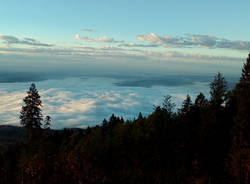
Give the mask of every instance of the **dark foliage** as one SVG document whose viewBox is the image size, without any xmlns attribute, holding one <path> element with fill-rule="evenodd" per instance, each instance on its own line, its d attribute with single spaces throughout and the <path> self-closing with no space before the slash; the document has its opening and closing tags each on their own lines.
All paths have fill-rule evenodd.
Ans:
<svg viewBox="0 0 250 184">
<path fill-rule="evenodd" d="M 41 128 L 43 118 L 41 110 L 42 102 L 40 99 L 40 96 L 38 92 L 34 83 L 32 83 L 28 91 L 27 90 L 27 95 L 23 100 L 24 104 L 22 107 L 20 114 L 20 124 L 26 128 L 27 132 L 27 135 L 31 140 L 35 135 L 36 137 Z"/>
<path fill-rule="evenodd" d="M 108 120 L 104 120 L 101 125 L 84 129 L 67 129 L 55 131 L 48 129 L 51 122 L 51 117 L 45 118 L 44 132 L 38 139 L 24 140 L 8 147 L 8 149 L 0 153 L 0 183 L 51 184 L 97 184 L 101 183 L 112 184 L 148 184 L 161 183 L 178 184 L 246 184 L 250 183 L 250 94 L 249 72 L 250 65 L 249 58 L 244 66 L 241 80 L 232 91 L 227 91 L 226 81 L 221 74 L 217 74 L 211 85 L 211 98 L 207 100 L 201 92 L 192 102 L 190 95 L 185 99 L 181 108 L 177 111 L 169 96 L 164 97 L 163 106 L 157 106 L 149 116 L 145 117 L 139 112 L 138 118 L 131 121 L 126 121 L 121 117 L 113 115 Z"/>
</svg>

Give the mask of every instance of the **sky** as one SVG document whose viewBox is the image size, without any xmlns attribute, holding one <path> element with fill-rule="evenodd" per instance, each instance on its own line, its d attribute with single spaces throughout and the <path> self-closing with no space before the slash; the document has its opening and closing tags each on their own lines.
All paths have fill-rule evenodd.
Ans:
<svg viewBox="0 0 250 184">
<path fill-rule="evenodd" d="M 113 112 L 130 118 L 137 115 L 136 111 L 145 110 L 145 114 L 149 113 L 156 102 L 158 103 L 164 94 L 169 93 L 176 97 L 177 104 L 188 92 L 194 96 L 201 90 L 208 94 L 208 83 L 217 72 L 221 72 L 233 82 L 240 74 L 242 65 L 250 50 L 250 26 L 248 22 L 250 18 L 249 10 L 250 0 L 227 1 L 173 0 L 60 0 L 10 0 L 6 1 L 0 0 L 0 94 L 2 107 L 10 105 L 6 99 L 12 99 L 11 112 L 0 109 L 0 123 L 17 123 L 18 109 L 21 104 L 20 100 L 31 82 L 36 82 L 43 94 L 51 111 L 46 112 L 55 114 L 55 120 L 61 122 L 63 111 L 57 112 L 53 111 L 57 103 L 57 109 L 66 104 L 52 101 L 47 98 L 55 99 L 62 94 L 66 94 L 71 108 L 74 108 L 64 120 L 78 126 L 86 126 L 108 116 Z M 84 96 L 87 92 L 84 86 L 97 94 L 111 97 L 118 95 L 115 105 L 111 105 L 106 101 L 91 94 Z M 122 95 L 125 100 L 135 100 L 134 108 L 123 106 L 128 102 L 119 100 Z M 136 95 L 126 99 L 123 90 Z M 82 120 L 79 114 L 85 114 L 85 123 L 81 125 Z M 82 102 L 82 109 L 79 109 L 79 104 L 71 105 L 78 101 Z M 71 126 L 64 123 L 58 124 L 54 127 Z M 52 97 L 48 95 L 48 91 L 54 92 Z M 142 107 L 148 101 L 147 109 Z M 97 110 L 97 104 L 99 104 L 102 110 Z M 176 88 L 175 93 L 172 88 Z M 108 110 L 104 110 L 106 106 Z"/>
<path fill-rule="evenodd" d="M 39 0 L 35 1 L 29 0 L 24 0 L 21 2 L 17 0 L 10 0 L 6 1 L 0 1 L 0 20 L 1 24 L 0 31 L 0 52 L 12 55 L 16 54 L 33 55 L 38 54 L 53 56 L 72 55 L 77 56 L 90 54 L 94 55 L 129 56 L 147 55 L 151 60 L 158 60 L 157 55 L 162 58 L 161 54 L 166 58 L 174 60 L 179 59 L 184 60 L 185 55 L 189 55 L 194 60 L 205 60 L 199 57 L 224 57 L 219 60 L 231 58 L 245 58 L 250 49 L 249 34 L 250 26 L 247 22 L 250 18 L 248 7 L 250 2 L 246 0 L 236 1 L 200 1 L 196 0 L 184 1 L 177 0 L 173 1 L 161 0 L 150 1 L 136 0 L 105 0 L 101 1 L 97 0 Z"/>
</svg>

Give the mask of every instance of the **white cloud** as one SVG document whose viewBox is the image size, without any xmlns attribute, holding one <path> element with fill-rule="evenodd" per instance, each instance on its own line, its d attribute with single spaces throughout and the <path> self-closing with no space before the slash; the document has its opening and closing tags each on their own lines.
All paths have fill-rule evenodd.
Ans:
<svg viewBox="0 0 250 184">
<path fill-rule="evenodd" d="M 140 47 L 144 48 L 145 46 L 145 48 L 150 47 L 159 47 L 159 45 L 155 44 L 143 44 L 129 43 L 126 43 L 118 45 L 121 47 Z"/>
<path fill-rule="evenodd" d="M 224 62 L 233 61 L 241 65 L 242 60 L 243 58 L 238 57 L 218 56 L 214 55 L 196 54 L 189 54 L 184 52 L 176 51 L 161 51 L 141 50 L 129 49 L 132 47 L 138 47 L 135 45 L 133 46 L 128 46 L 128 48 L 124 47 L 124 48 L 112 46 L 97 47 L 99 48 L 93 47 L 82 46 L 67 48 L 54 47 L 48 48 L 49 47 L 43 48 L 38 48 L 34 47 L 28 48 L 20 48 L 4 47 L 0 47 L 0 54 L 11 55 L 25 55 L 40 56 L 61 57 L 65 57 L 70 56 L 71 58 L 69 61 L 72 61 L 72 57 L 77 57 L 80 59 L 86 57 L 99 60 L 101 57 L 101 60 L 108 59 L 113 59 L 111 60 L 120 59 L 118 60 L 124 59 L 137 61 L 142 59 L 143 61 L 148 60 L 155 61 L 153 60 L 169 61 L 173 61 L 177 60 L 185 62 L 187 61 L 194 62 L 200 62 L 198 63 L 216 61 L 220 62 Z"/>
<path fill-rule="evenodd" d="M 26 38 L 20 39 L 14 36 L 8 35 L 0 35 L 0 40 L 1 40 L 5 43 L 9 45 L 15 44 L 26 45 L 36 46 L 40 46 L 49 47 L 54 45 L 40 42 L 39 41 L 32 38 Z"/>
<path fill-rule="evenodd" d="M 151 34 L 143 35 L 139 35 L 137 36 L 138 40 L 142 41 L 146 41 L 152 44 L 157 44 L 158 46 L 169 47 L 181 47 L 179 48 L 186 47 L 195 47 L 214 48 L 232 49 L 237 50 L 250 50 L 250 41 L 234 40 L 230 40 L 209 35 L 189 34 L 186 35 L 181 37 L 176 37 L 171 35 L 161 36 L 157 35 L 154 33 L 149 33 Z"/>
<path fill-rule="evenodd" d="M 81 61 L 99 61 L 100 63 L 104 61 L 116 61 L 117 63 L 123 61 L 138 63 L 142 61 L 146 63 L 147 61 L 156 62 L 154 61 L 176 62 L 205 63 L 227 63 L 240 66 L 242 63 L 244 57 L 239 57 L 245 53 L 237 54 L 234 58 L 232 52 L 229 57 L 222 55 L 214 55 L 194 53 L 191 54 L 186 51 L 164 51 L 162 48 L 158 49 L 155 47 L 193 47 L 220 48 L 243 49 L 247 48 L 249 44 L 247 41 L 235 41 L 233 45 L 232 42 L 225 39 L 221 39 L 213 36 L 201 35 L 187 35 L 183 37 L 175 37 L 170 35 L 164 36 L 159 36 L 153 33 L 146 35 L 138 35 L 138 40 L 148 42 L 147 44 L 127 43 L 122 40 L 114 40 L 113 38 L 103 37 L 97 39 L 88 37 L 82 37 L 79 35 L 75 35 L 75 39 L 80 40 L 84 40 L 88 42 L 103 43 L 96 46 L 79 45 L 75 46 L 60 46 L 60 45 L 48 47 L 42 47 L 43 44 L 31 38 L 20 39 L 13 36 L 1 35 L 0 38 L 6 43 L 12 46 L 4 45 L 0 46 L 0 61 L 5 56 L 9 56 L 14 55 L 17 59 L 20 55 L 25 56 L 32 56 L 31 61 L 32 59 L 34 64 L 38 59 L 34 57 L 48 57 L 42 61 L 51 60 L 59 61 L 64 60 L 71 64 L 74 60 Z M 19 46 L 16 44 L 26 44 L 26 46 Z"/>
<path fill-rule="evenodd" d="M 124 40 L 115 40 L 115 39 L 104 36 L 105 37 L 101 37 L 97 39 L 89 37 L 82 37 L 78 34 L 76 34 L 75 37 L 76 40 L 82 40 L 88 42 L 104 43 L 124 43 Z"/>
<path fill-rule="evenodd" d="M 78 113 L 82 112 L 83 113 L 89 111 L 95 107 L 95 100 L 89 99 L 82 99 L 78 100 L 72 100 L 69 102 L 64 104 L 58 108 L 59 107 L 55 107 L 57 112 L 60 113 L 64 114 L 69 113 Z"/>
<path fill-rule="evenodd" d="M 125 99 L 123 102 L 119 103 L 108 103 L 107 106 L 108 107 L 115 109 L 118 109 L 123 110 L 136 106 L 140 105 L 139 104 L 139 102 L 132 101 L 131 99 Z"/>
</svg>

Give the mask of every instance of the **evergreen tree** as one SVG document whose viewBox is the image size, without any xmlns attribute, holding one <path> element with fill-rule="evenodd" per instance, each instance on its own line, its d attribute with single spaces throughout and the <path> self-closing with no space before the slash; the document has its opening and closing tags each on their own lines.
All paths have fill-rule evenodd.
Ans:
<svg viewBox="0 0 250 184">
<path fill-rule="evenodd" d="M 250 173 L 250 132 L 249 134 L 250 126 L 250 117 L 249 113 L 250 101 L 250 53 L 244 65 L 242 71 L 242 76 L 240 82 L 236 86 L 236 96 L 237 114 L 235 118 L 234 117 L 234 122 L 232 130 L 232 139 L 230 156 L 229 163 L 230 173 L 232 177 L 232 181 L 237 184 L 242 184 L 249 183 L 250 179 L 249 175 Z"/>
<path fill-rule="evenodd" d="M 190 112 L 191 110 L 192 104 L 191 97 L 188 95 L 187 95 L 185 100 L 183 102 L 181 112 L 184 114 L 186 114 Z"/>
<path fill-rule="evenodd" d="M 210 91 L 211 99 L 210 101 L 212 105 L 216 107 L 220 107 L 225 101 L 226 100 L 227 88 L 227 83 L 226 81 L 220 72 L 218 72 L 215 77 L 213 82 L 210 85 Z"/>
<path fill-rule="evenodd" d="M 176 105 L 176 104 L 171 101 L 171 97 L 172 98 L 170 95 L 166 95 L 163 100 L 162 107 L 162 108 L 167 114 L 171 116 L 172 115 L 174 114 L 174 109 Z"/>
<path fill-rule="evenodd" d="M 238 110 L 236 119 L 235 120 L 235 127 L 237 127 L 237 132 L 239 132 L 243 133 L 244 136 L 249 136 L 248 138 L 250 139 L 249 133 L 250 125 L 250 117 L 249 113 L 250 101 L 250 77 L 249 79 L 250 73 L 250 53 L 249 55 L 246 62 L 243 67 L 242 72 L 242 76 L 240 82 L 237 84 L 236 89 L 236 94 Z"/>
<path fill-rule="evenodd" d="M 201 93 L 196 97 L 195 102 L 194 104 L 196 108 L 200 109 L 206 107 L 208 104 L 208 102 L 203 93 Z"/>
<path fill-rule="evenodd" d="M 34 83 L 32 83 L 28 91 L 27 92 L 28 95 L 23 99 L 24 104 L 22 107 L 20 114 L 20 124 L 25 127 L 28 131 L 29 137 L 30 138 L 33 136 L 34 132 L 34 130 L 37 130 L 41 128 L 41 123 L 43 119 L 41 110 L 42 102 L 40 99 L 40 96 L 36 87 Z"/>
<path fill-rule="evenodd" d="M 141 111 L 138 115 L 137 120 L 142 120 L 143 118 Z"/>
<path fill-rule="evenodd" d="M 247 59 L 246 62 L 246 64 L 245 62 L 242 69 L 242 73 L 241 82 L 250 82 L 250 54 L 249 54 Z"/>
<path fill-rule="evenodd" d="M 50 116 L 46 116 L 44 122 L 44 129 L 50 129 L 51 123 L 52 120 Z"/>
</svg>

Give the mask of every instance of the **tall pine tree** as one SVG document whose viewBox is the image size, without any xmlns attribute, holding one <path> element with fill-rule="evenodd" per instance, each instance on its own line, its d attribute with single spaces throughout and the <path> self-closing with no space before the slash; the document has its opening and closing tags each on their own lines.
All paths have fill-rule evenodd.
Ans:
<svg viewBox="0 0 250 184">
<path fill-rule="evenodd" d="M 207 106 L 208 104 L 208 102 L 204 94 L 203 93 L 199 93 L 201 94 L 197 95 L 196 100 L 195 98 L 195 103 L 194 104 L 197 109 L 201 109 Z"/>
<path fill-rule="evenodd" d="M 236 98 L 237 114 L 234 120 L 233 128 L 232 133 L 232 145 L 229 157 L 229 168 L 230 174 L 232 178 L 232 183 L 239 184 L 245 184 L 250 183 L 250 131 L 249 133 L 250 127 L 250 71 L 250 53 L 244 65 L 243 64 L 242 75 L 240 81 L 236 86 Z"/>
<path fill-rule="evenodd" d="M 42 105 L 42 101 L 40 100 L 40 96 L 36 87 L 34 83 L 32 83 L 28 91 L 27 90 L 27 95 L 23 100 L 24 104 L 22 107 L 20 114 L 20 121 L 21 125 L 25 127 L 28 131 L 28 137 L 31 138 L 34 136 L 34 133 L 41 129 L 41 126 L 43 118 L 41 110 Z"/>
<path fill-rule="evenodd" d="M 181 112 L 184 114 L 186 114 L 190 112 L 191 111 L 192 103 L 191 97 L 188 95 L 187 95 L 185 100 L 183 102 Z"/>
<path fill-rule="evenodd" d="M 250 82 L 250 54 L 249 54 L 247 59 L 246 62 L 247 63 L 244 63 L 242 70 L 241 82 Z"/>
<path fill-rule="evenodd" d="M 43 128 L 46 130 L 50 129 L 52 118 L 50 116 L 46 116 L 44 120 L 44 124 Z"/>
<path fill-rule="evenodd" d="M 217 73 L 215 77 L 213 82 L 210 85 L 210 91 L 211 99 L 210 101 L 213 106 L 217 108 L 221 107 L 221 105 L 225 102 L 226 98 L 227 90 L 227 83 L 221 73 L 219 73 L 221 72 Z"/>
</svg>

